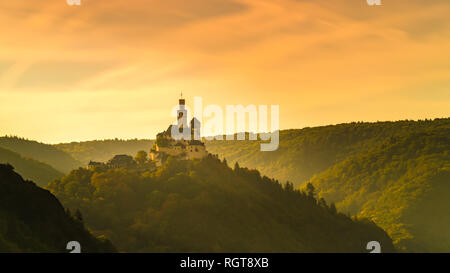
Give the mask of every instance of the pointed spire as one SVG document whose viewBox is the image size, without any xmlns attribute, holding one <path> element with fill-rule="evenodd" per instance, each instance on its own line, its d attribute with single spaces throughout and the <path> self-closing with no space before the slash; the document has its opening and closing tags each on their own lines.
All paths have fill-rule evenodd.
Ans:
<svg viewBox="0 0 450 273">
<path fill-rule="evenodd" d="M 183 93 L 181 92 L 180 94 L 179 105 L 183 105 L 184 107 L 185 103 L 185 99 L 183 99 Z"/>
</svg>

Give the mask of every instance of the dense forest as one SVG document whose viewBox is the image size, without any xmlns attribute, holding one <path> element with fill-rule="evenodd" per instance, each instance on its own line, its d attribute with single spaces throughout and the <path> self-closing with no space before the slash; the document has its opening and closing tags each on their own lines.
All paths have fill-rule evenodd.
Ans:
<svg viewBox="0 0 450 273">
<path fill-rule="evenodd" d="M 280 130 L 280 145 L 277 151 L 269 152 L 260 152 L 260 141 L 207 141 L 206 145 L 209 153 L 218 154 L 221 158 L 225 158 L 232 164 L 237 161 L 240 165 L 260 170 L 262 174 L 284 181 L 292 181 L 295 186 L 302 186 L 314 175 L 320 173 L 354 155 L 367 153 L 371 148 L 381 146 L 392 137 L 401 137 L 413 134 L 439 130 L 450 130 L 450 118 L 442 119 L 414 121 L 380 122 L 373 123 L 363 122 L 357 122 L 300 129 Z"/>
<path fill-rule="evenodd" d="M 85 166 L 90 160 L 104 162 L 118 154 L 136 154 L 138 151 L 143 150 L 148 152 L 153 145 L 154 140 L 142 140 L 134 139 L 130 140 L 112 139 L 106 140 L 99 140 L 80 142 L 63 143 L 55 145 L 55 147 L 69 154 L 74 158 L 81 162 Z"/>
<path fill-rule="evenodd" d="M 449 186 L 450 118 L 430 120 L 365 123 L 359 122 L 293 130 L 284 130 L 280 132 L 280 148 L 275 152 L 260 152 L 260 141 L 207 141 L 206 145 L 209 152 L 216 154 L 222 159 L 226 158 L 231 167 L 237 162 L 242 166 L 258 169 L 262 174 L 284 182 L 289 180 L 294 189 L 305 189 L 305 185 L 309 182 L 317 188 L 317 199 L 323 198 L 329 203 L 334 202 L 338 210 L 344 213 L 370 219 L 387 231 L 393 239 L 398 249 L 411 252 L 418 251 L 448 251 L 450 243 L 449 224 Z M 139 150 L 148 151 L 153 144 L 153 140 L 113 140 L 67 143 L 52 146 L 18 138 L 0 138 L 0 146 L 4 143 L 9 143 L 8 149 L 19 153 L 22 158 L 34 153 L 39 161 L 44 161 L 41 154 L 46 154 L 50 146 L 53 152 L 57 147 L 59 155 L 52 161 L 57 161 L 61 157 L 77 158 L 75 166 L 83 165 L 90 160 L 105 161 L 117 154 L 134 154 Z M 113 171 L 95 172 L 84 170 L 77 170 L 54 183 L 67 184 L 56 193 L 63 196 L 65 191 L 77 191 L 79 179 L 69 177 L 86 172 L 87 180 Z M 136 176 L 137 181 L 152 179 L 158 180 L 156 174 L 147 174 L 152 178 L 142 177 L 143 173 Z M 103 231 L 114 236 L 114 232 L 99 225 L 96 229 L 101 235 Z M 71 207 L 79 206 L 69 194 L 63 198 L 64 202 L 74 202 Z M 86 209 L 94 201 L 87 201 L 80 202 Z M 17 171 L 28 178 L 22 167 L 18 164 Z M 126 169 L 124 179 L 130 179 L 130 173 L 137 174 Z M 79 197 L 84 195 L 92 197 L 90 191 L 78 193 Z M 128 191 L 130 186 L 119 185 Z M 7 155 L 12 156 L 9 150 Z M 19 151 L 12 149 L 18 147 Z"/>
<path fill-rule="evenodd" d="M 351 157 L 309 180 L 319 191 L 319 195 L 329 201 L 336 202 L 338 209 L 351 214 L 370 218 L 387 231 L 395 241 L 398 247 L 406 251 L 434 252 L 439 251 L 447 253 L 450 249 L 450 202 L 448 198 L 450 194 L 450 127 L 442 128 L 437 127 L 430 131 L 389 138 L 382 146 L 372 147 L 368 152 Z"/>
<path fill-rule="evenodd" d="M 17 137 L 3 136 L 5 137 L 0 137 L 0 146 L 9 150 L 17 153 L 24 157 L 31 158 L 40 161 L 49 165 L 53 167 L 59 171 L 65 173 L 69 172 L 74 169 L 79 167 L 83 164 L 76 160 L 69 154 L 59 150 L 55 147 L 51 145 L 45 144 L 35 141 Z"/>
<path fill-rule="evenodd" d="M 448 199 L 450 183 L 449 167 L 450 163 L 450 118 L 430 120 L 366 123 L 353 123 L 296 130 L 280 131 L 280 148 L 273 152 L 260 152 L 258 141 L 215 141 L 207 142 L 207 147 L 210 152 L 217 153 L 231 162 L 237 161 L 242 165 L 257 168 L 264 174 L 283 180 L 290 180 L 297 186 L 304 186 L 309 180 L 318 190 L 319 196 L 330 202 L 336 202 L 337 208 L 346 213 L 370 218 L 387 231 L 401 250 L 408 251 L 450 251 L 449 213 L 450 203 Z"/>
<path fill-rule="evenodd" d="M 164 166 L 151 171 L 138 171 L 138 163 L 136 168 L 98 168 L 93 170 L 82 168 L 73 171 L 64 177 L 51 183 L 47 188 L 58 197 L 66 207 L 82 211 L 86 224 L 97 234 L 106 235 L 121 251 L 132 252 L 367 252 L 366 247 L 367 241 L 380 241 L 384 252 L 394 251 L 392 241 L 386 233 L 372 222 L 364 219 L 352 219 L 345 215 L 337 212 L 334 204 L 328 204 L 322 199 L 317 200 L 314 188 L 310 187 L 303 192 L 294 189 L 291 183 L 282 184 L 275 180 L 260 176 L 258 171 L 240 167 L 236 164 L 233 170 L 223 161 L 211 155 L 203 159 L 191 161 L 169 158 Z"/>
<path fill-rule="evenodd" d="M 69 241 L 78 241 L 81 245 L 81 252 L 116 252 L 115 248 L 109 241 L 104 238 L 96 238 L 87 231 L 84 225 L 82 214 L 78 212 L 73 214 L 63 208 L 59 201 L 49 192 L 37 186 L 32 182 L 24 180 L 19 174 L 15 173 L 11 165 L 4 164 L 0 164 L 0 252 L 5 253 L 18 252 L 22 253 L 27 252 L 69 252 L 65 249 Z"/>
<path fill-rule="evenodd" d="M 47 164 L 34 160 L 34 159 L 22 157 L 21 155 L 16 153 L 0 147 L 0 163 L 8 163 L 14 166 L 17 172 L 21 174 L 25 179 L 31 180 L 35 182 L 40 186 L 45 186 L 51 181 L 64 176 L 63 173 L 55 169 L 51 166 Z"/>
</svg>

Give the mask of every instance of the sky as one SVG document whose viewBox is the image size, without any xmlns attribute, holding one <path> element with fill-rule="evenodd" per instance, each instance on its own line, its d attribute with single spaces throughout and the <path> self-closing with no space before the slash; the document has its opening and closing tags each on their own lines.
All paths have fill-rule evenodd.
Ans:
<svg viewBox="0 0 450 273">
<path fill-rule="evenodd" d="M 368 6 L 365 0 L 180 0 L 81 0 L 81 6 L 68 6 L 66 0 L 10 1 L 0 0 L 0 135 L 16 135 L 48 143 L 114 138 L 152 138 L 175 120 L 170 113 L 182 92 L 189 106 L 195 97 L 202 97 L 204 105 L 217 104 L 225 109 L 225 105 L 279 105 L 281 129 L 299 128 L 356 121 L 375 121 L 450 117 L 450 0 L 382 0 L 382 6 Z"/>
</svg>

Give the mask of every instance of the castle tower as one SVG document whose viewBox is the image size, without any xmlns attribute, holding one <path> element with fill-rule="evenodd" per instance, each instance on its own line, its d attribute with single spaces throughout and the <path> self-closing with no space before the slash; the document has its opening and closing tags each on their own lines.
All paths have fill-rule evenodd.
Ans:
<svg viewBox="0 0 450 273">
<path fill-rule="evenodd" d="M 200 129 L 201 125 L 200 121 L 196 118 L 195 117 L 191 120 L 190 124 L 191 132 L 191 140 L 201 140 L 201 131 Z"/>
<path fill-rule="evenodd" d="M 150 155 L 151 159 L 155 162 L 156 166 L 162 166 L 166 159 L 170 156 L 185 160 L 200 159 L 208 155 L 205 145 L 202 141 L 201 136 L 201 123 L 195 116 L 188 124 L 187 119 L 187 110 L 185 104 L 185 99 L 181 97 L 179 100 L 179 105 L 177 111 L 177 125 L 172 124 L 163 132 L 157 134 L 156 142 L 151 150 Z M 177 131 L 178 130 L 182 135 L 178 134 Z"/>
<path fill-rule="evenodd" d="M 179 107 L 177 111 L 177 115 L 178 127 L 179 129 L 186 128 L 187 128 L 188 124 L 187 123 L 187 111 L 185 107 L 185 99 L 182 98 L 182 94 L 181 93 L 181 97 L 179 100 Z"/>
</svg>

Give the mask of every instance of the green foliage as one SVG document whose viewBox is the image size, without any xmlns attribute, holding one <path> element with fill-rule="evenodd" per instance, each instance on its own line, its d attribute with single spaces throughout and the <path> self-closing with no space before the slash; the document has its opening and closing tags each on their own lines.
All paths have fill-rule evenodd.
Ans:
<svg viewBox="0 0 450 273">
<path fill-rule="evenodd" d="M 55 179 L 60 178 L 65 175 L 52 167 L 44 163 L 35 160 L 30 158 L 25 158 L 20 155 L 16 153 L 0 147 L 0 163 L 8 163 L 16 167 L 17 172 L 21 174 L 25 179 L 29 179 L 34 181 L 40 186 L 45 186 L 51 181 Z"/>
<path fill-rule="evenodd" d="M 0 137 L 0 146 L 9 150 L 17 153 L 24 157 L 31 158 L 40 161 L 49 165 L 61 172 L 66 173 L 82 165 L 81 163 L 73 158 L 68 154 L 56 148 L 51 145 L 40 143 L 38 142 L 16 137 L 10 137 L 6 136 L 4 137 Z"/>
<path fill-rule="evenodd" d="M 150 147 L 154 144 L 155 140 L 141 140 L 135 139 L 129 140 L 111 139 L 109 140 L 98 140 L 82 142 L 76 142 L 57 144 L 55 147 L 69 154 L 81 162 L 85 165 L 90 161 L 94 161 L 105 162 L 117 154 L 129 154 L 134 155 L 140 150 L 148 151 Z"/>
<path fill-rule="evenodd" d="M 136 163 L 132 156 L 126 155 L 117 155 L 107 162 L 107 165 L 111 167 L 135 167 L 136 165 Z"/>
<path fill-rule="evenodd" d="M 308 182 L 313 184 L 319 196 L 330 202 L 335 202 L 339 210 L 360 217 L 368 217 L 385 229 L 394 240 L 398 248 L 407 251 L 449 251 L 450 241 L 449 185 L 450 145 L 450 118 L 430 120 L 366 123 L 353 123 L 296 130 L 280 131 L 280 148 L 273 152 L 259 152 L 259 142 L 251 141 L 207 141 L 207 150 L 227 158 L 231 164 L 237 161 L 243 166 L 260 169 L 263 174 L 282 180 L 293 181 L 296 186 L 303 186 Z"/>
<path fill-rule="evenodd" d="M 259 172 L 238 166 L 233 170 L 214 156 L 209 156 L 201 160 L 185 161 L 169 157 L 163 167 L 151 171 L 137 172 L 133 169 L 122 168 L 97 171 L 82 169 L 75 170 L 63 178 L 52 182 L 48 188 L 68 207 L 73 209 L 78 208 L 82 211 L 84 221 L 95 233 L 107 235 L 120 250 L 130 252 L 366 252 L 365 245 L 368 241 L 377 240 L 381 242 L 385 251 L 394 251 L 392 242 L 385 232 L 372 223 L 364 220 L 356 221 L 338 213 L 324 202 L 319 206 L 314 198 L 294 189 L 292 184 L 283 187 L 278 181 L 260 176 Z"/>
<path fill-rule="evenodd" d="M 69 241 L 78 241 L 82 246 L 82 252 L 113 252 L 115 249 L 110 242 L 104 239 L 96 239 L 85 229 L 84 224 L 79 220 L 82 214 L 76 214 L 76 217 L 72 217 L 70 213 L 64 209 L 57 199 L 46 190 L 38 187 L 32 182 L 23 180 L 21 176 L 14 172 L 11 165 L 0 164 L 0 252 L 68 252 L 65 247 Z"/>
<path fill-rule="evenodd" d="M 231 167 L 237 160 L 241 166 L 258 169 L 264 175 L 284 181 L 292 181 L 296 187 L 302 186 L 315 175 L 320 173 L 354 155 L 367 153 L 371 147 L 382 145 L 389 139 L 411 134 L 425 132 L 431 130 L 448 127 L 450 119 L 442 119 L 415 121 L 379 122 L 374 123 L 358 122 L 309 128 L 285 130 L 280 131 L 280 146 L 276 151 L 268 152 L 260 151 L 260 141 L 239 141 L 215 140 L 206 142 L 206 148 L 210 153 L 218 154 L 220 158 L 226 158 Z"/>
<path fill-rule="evenodd" d="M 157 136 L 156 140 L 156 144 L 160 147 L 165 147 L 169 146 L 170 142 L 168 139 L 162 136 Z"/>
<path fill-rule="evenodd" d="M 305 189 L 307 196 L 315 198 L 316 194 L 314 186 L 310 183 L 307 183 L 306 185 L 306 189 Z"/>
<path fill-rule="evenodd" d="M 317 187 L 319 195 L 327 200 L 335 202 L 340 210 L 363 217 L 368 217 L 385 229 L 392 237 L 399 248 L 406 251 L 415 251 L 448 252 L 450 244 L 450 215 L 449 211 L 450 205 L 450 156 L 450 126 L 437 128 L 423 133 L 414 133 L 400 137 L 390 138 L 383 145 L 371 147 L 367 153 L 353 156 L 312 178 L 311 182 Z"/>
<path fill-rule="evenodd" d="M 148 153 L 142 150 L 140 151 L 138 151 L 135 157 L 135 161 L 136 161 L 138 165 L 145 165 L 143 164 L 147 163 L 148 159 Z"/>
</svg>

